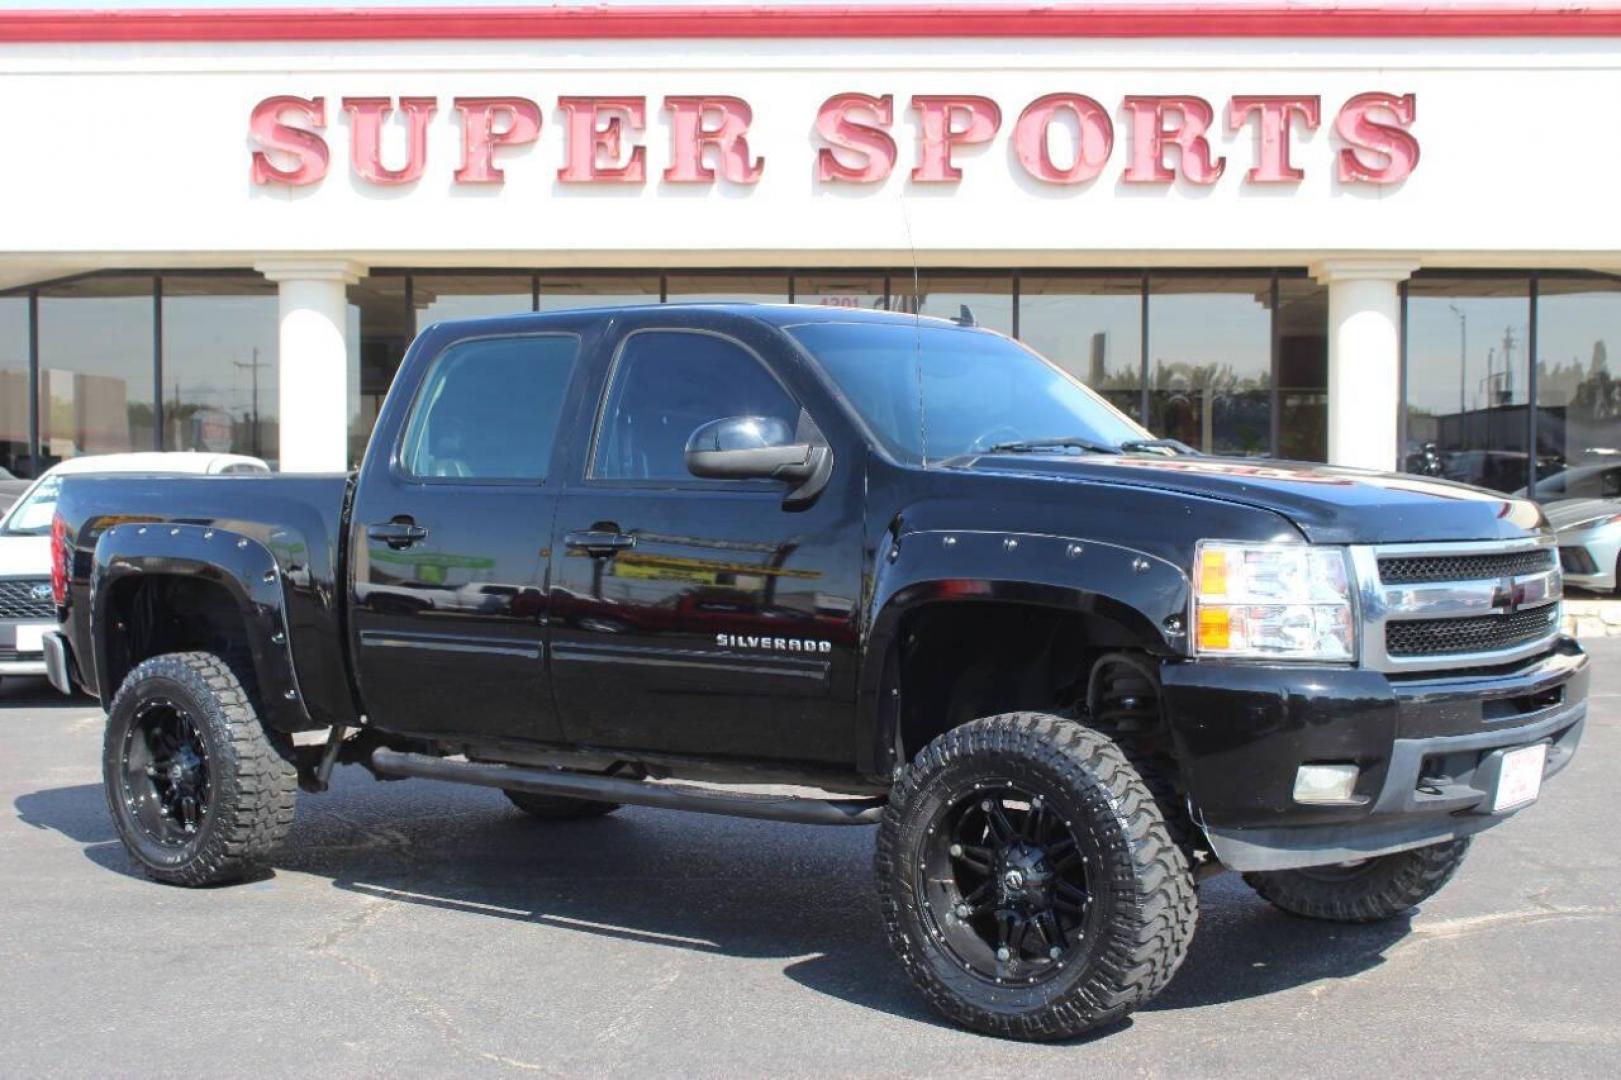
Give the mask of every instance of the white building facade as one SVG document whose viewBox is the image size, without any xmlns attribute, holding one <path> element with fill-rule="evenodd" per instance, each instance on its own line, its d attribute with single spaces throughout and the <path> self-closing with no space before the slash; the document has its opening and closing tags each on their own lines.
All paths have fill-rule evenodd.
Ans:
<svg viewBox="0 0 1621 1080">
<path fill-rule="evenodd" d="M 1621 92 L 1621 15 L 1607 9 L 1249 6 L 1222 9 L 1151 4 L 1130 8 L 859 6 L 447 9 L 0 13 L 0 87 L 8 161 L 0 180 L 0 463 L 25 476 L 66 455 L 113 450 L 190 447 L 258 453 L 287 470 L 339 470 L 355 462 L 404 348 L 418 328 L 445 317 L 598 304 L 736 298 L 973 314 L 980 323 L 1027 341 L 1156 431 L 1213 452 L 1435 471 L 1508 491 L 1621 448 L 1621 289 L 1621 219 L 1611 207 L 1621 148 L 1603 123 Z"/>
</svg>

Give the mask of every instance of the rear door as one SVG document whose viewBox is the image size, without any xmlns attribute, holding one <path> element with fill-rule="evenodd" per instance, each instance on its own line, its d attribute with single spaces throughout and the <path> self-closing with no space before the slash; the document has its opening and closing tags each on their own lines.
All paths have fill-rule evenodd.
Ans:
<svg viewBox="0 0 1621 1080">
<path fill-rule="evenodd" d="M 372 722 L 389 731 L 552 740 L 559 735 L 544 663 L 550 535 L 559 487 L 552 462 L 583 340 L 575 333 L 513 333 L 456 340 L 434 351 L 431 330 L 399 377 L 418 381 L 413 399 L 389 402 L 361 473 L 352 513 L 351 636 L 363 704 Z"/>
<path fill-rule="evenodd" d="M 810 402 L 782 376 L 795 361 L 775 334 L 749 319 L 706 323 L 701 315 L 670 312 L 623 318 L 616 323 L 610 373 L 603 379 L 594 423 L 581 423 L 554 540 L 552 667 L 560 709 L 570 740 L 602 747 L 849 765 L 854 747 L 850 705 L 857 661 L 855 623 L 861 576 L 860 455 L 836 441 L 833 479 L 815 502 L 799 510 L 784 508 L 785 484 L 770 481 L 699 479 L 686 470 L 683 450 L 693 430 L 712 420 L 744 415 L 775 417 L 820 441 L 834 418 L 827 402 Z"/>
</svg>

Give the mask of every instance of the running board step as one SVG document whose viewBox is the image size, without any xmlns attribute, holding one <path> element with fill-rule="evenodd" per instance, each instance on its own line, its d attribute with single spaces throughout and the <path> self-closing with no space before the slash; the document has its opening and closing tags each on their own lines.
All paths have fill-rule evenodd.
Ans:
<svg viewBox="0 0 1621 1080">
<path fill-rule="evenodd" d="M 373 751 L 368 761 L 372 771 L 380 776 L 432 779 L 542 795 L 565 796 L 668 809 L 816 825 L 869 825 L 878 823 L 886 801 L 882 799 L 816 799 L 721 791 L 689 785 L 651 782 L 620 777 L 448 759 L 381 748 Z"/>
</svg>

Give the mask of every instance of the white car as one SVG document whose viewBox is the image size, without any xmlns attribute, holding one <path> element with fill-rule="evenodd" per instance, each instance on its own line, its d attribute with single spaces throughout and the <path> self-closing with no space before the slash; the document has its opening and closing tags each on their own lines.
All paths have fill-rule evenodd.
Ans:
<svg viewBox="0 0 1621 1080">
<path fill-rule="evenodd" d="M 42 633 L 56 625 L 50 575 L 50 530 L 61 476 L 72 474 L 105 473 L 188 474 L 269 473 L 268 465 L 260 459 L 239 454 L 188 452 L 152 452 L 85 456 L 68 459 L 50 468 L 30 486 L 0 519 L 0 676 L 44 676 L 45 670 L 42 647 Z"/>
</svg>

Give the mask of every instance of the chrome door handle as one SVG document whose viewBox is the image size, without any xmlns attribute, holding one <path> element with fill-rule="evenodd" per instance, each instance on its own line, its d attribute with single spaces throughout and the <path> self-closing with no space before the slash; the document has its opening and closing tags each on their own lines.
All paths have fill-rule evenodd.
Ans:
<svg viewBox="0 0 1621 1080">
<path fill-rule="evenodd" d="M 370 539 L 384 542 L 391 548 L 395 550 L 407 548 L 427 537 L 428 531 L 425 527 L 419 526 L 408 519 L 397 520 L 368 525 L 367 534 Z"/>
<path fill-rule="evenodd" d="M 582 530 L 567 533 L 564 538 L 565 546 L 571 550 L 583 551 L 595 556 L 608 556 L 635 546 L 636 540 L 633 535 L 618 532 L 601 530 Z"/>
</svg>

